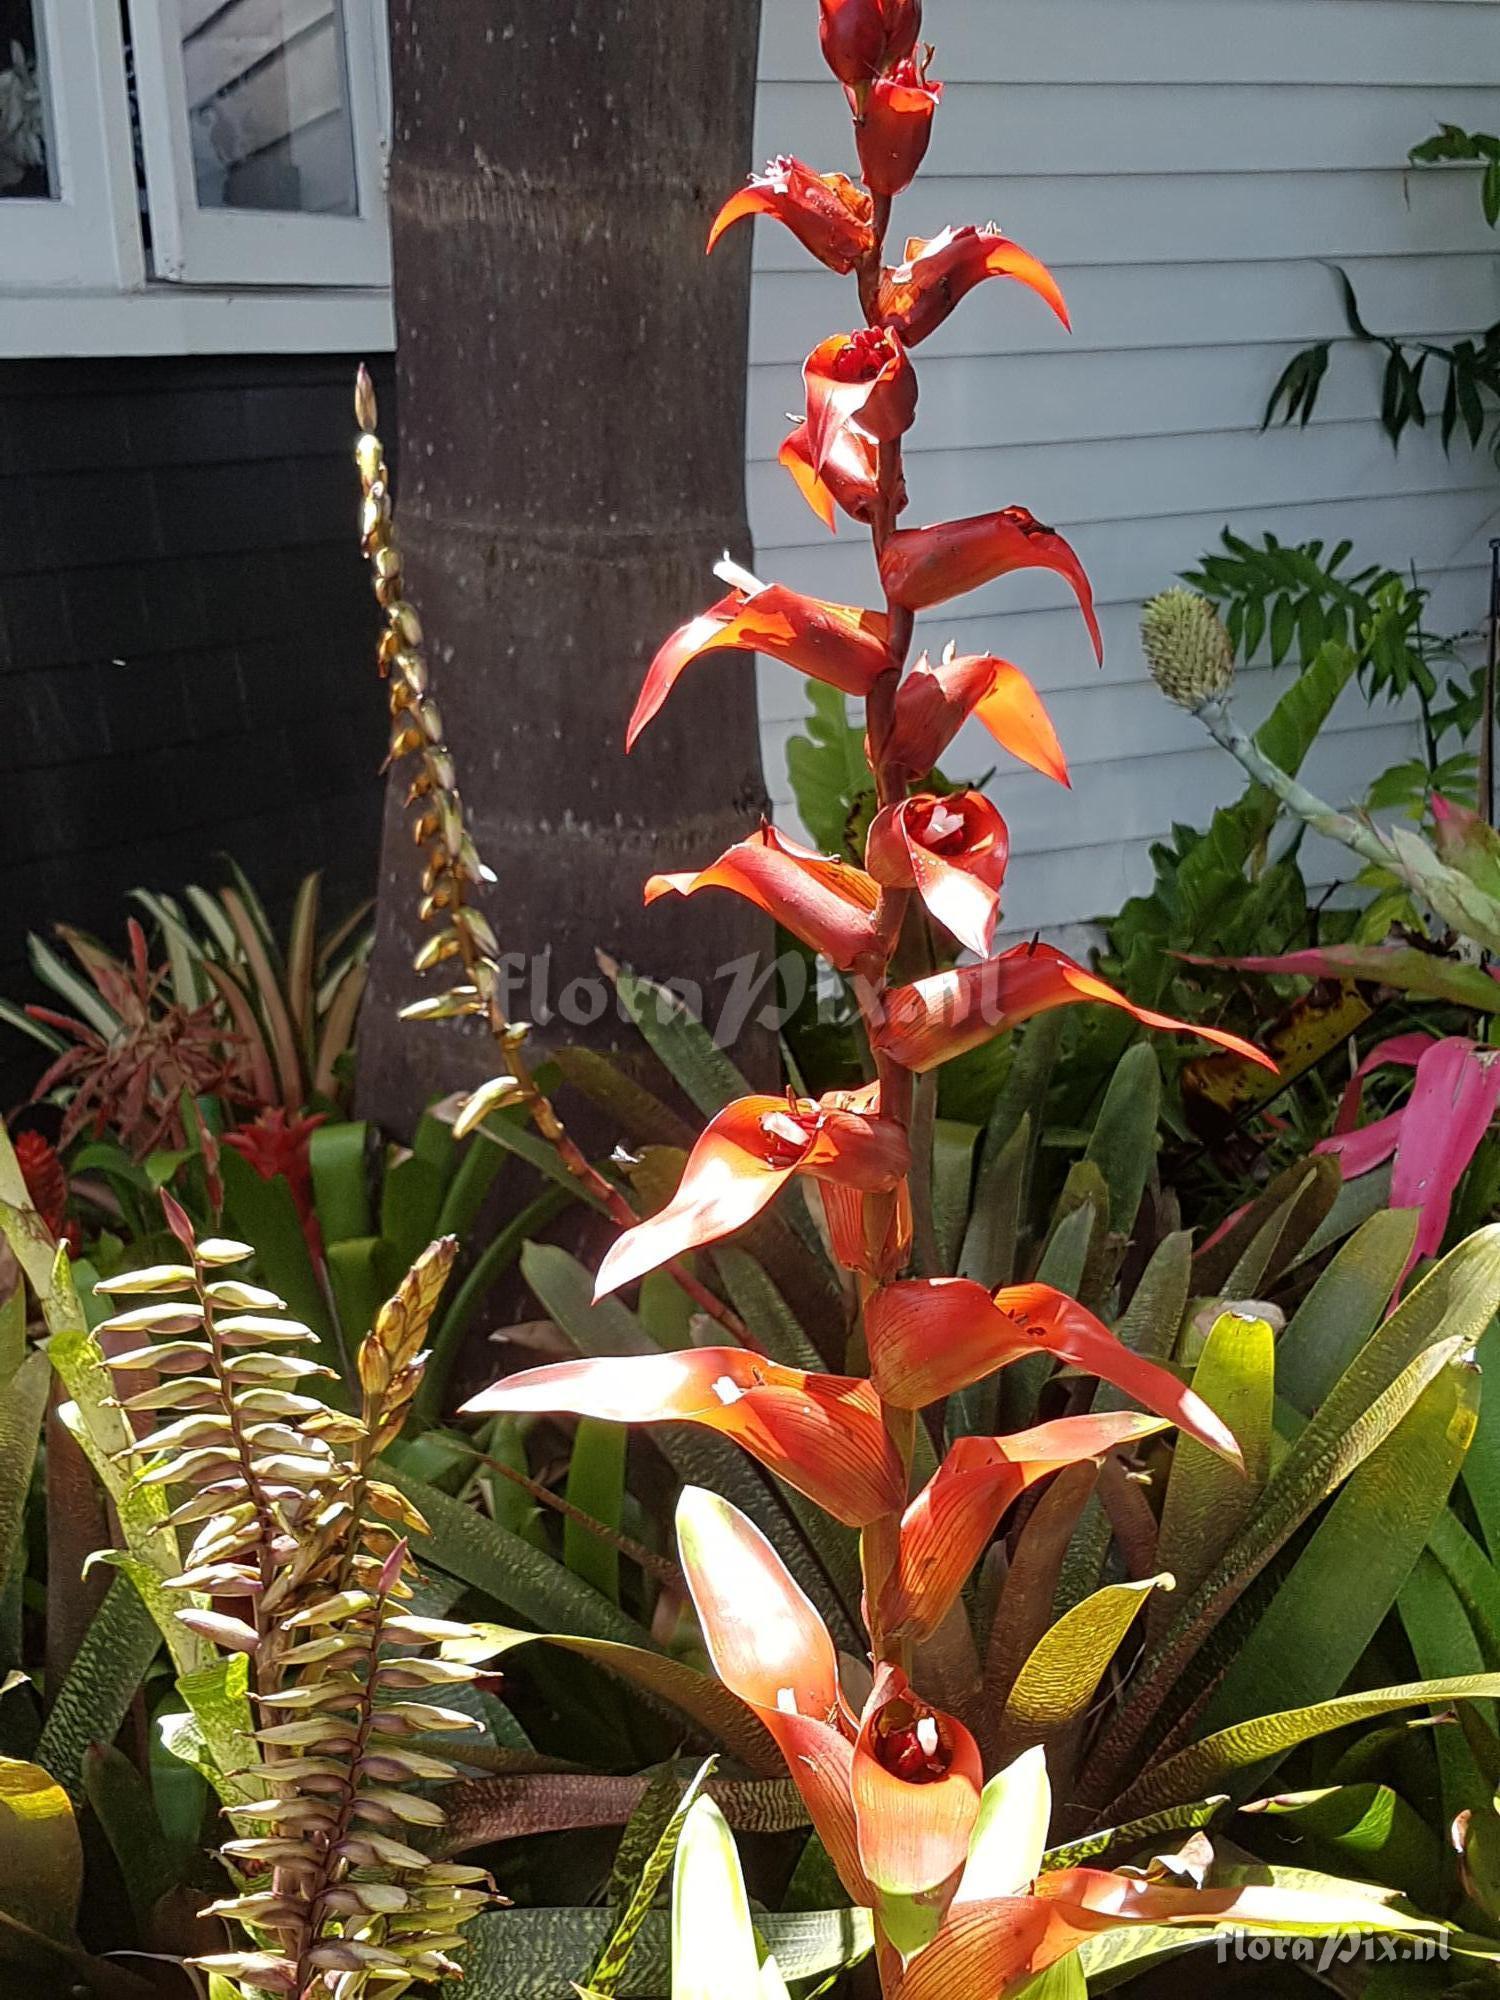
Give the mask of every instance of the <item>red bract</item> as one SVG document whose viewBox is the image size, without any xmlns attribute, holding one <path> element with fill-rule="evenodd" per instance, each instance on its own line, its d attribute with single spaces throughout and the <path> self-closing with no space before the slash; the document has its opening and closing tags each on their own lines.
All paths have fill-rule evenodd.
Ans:
<svg viewBox="0 0 1500 2000">
<path fill-rule="evenodd" d="M 41 1133 L 35 1130 L 26 1130 L 16 1135 L 11 1143 L 30 1200 L 53 1240 L 62 1240 L 70 1226 L 67 1221 L 68 1181 L 61 1159 L 56 1150 Z M 76 1224 L 71 1228 L 76 1236 Z"/>
<path fill-rule="evenodd" d="M 938 1470 L 903 1513 L 897 1566 L 883 1588 L 879 1610 L 884 1630 L 911 1643 L 921 1644 L 938 1630 L 1006 1512 L 1029 1487 L 1062 1468 L 1126 1448 L 1168 1428 L 1168 1419 L 1127 1413 L 1112 1413 L 1061 1419 L 1008 1437 L 963 1437 L 954 1443 Z"/>
<path fill-rule="evenodd" d="M 918 57 L 908 57 L 875 79 L 857 98 L 855 133 L 863 177 L 874 194 L 891 199 L 909 187 L 926 156 L 943 84 L 928 81 L 926 71 L 933 52 L 929 47 Z"/>
<path fill-rule="evenodd" d="M 596 1297 L 612 1292 L 693 1249 L 721 1240 L 759 1215 L 794 1175 L 806 1175 L 865 1192 L 894 1190 L 908 1171 L 911 1157 L 902 1125 L 862 1110 L 847 1110 L 836 1098 L 816 1101 L 754 1096 L 733 1101 L 711 1120 L 690 1153 L 678 1190 L 666 1207 L 624 1234 L 612 1245 L 599 1270 Z"/>
<path fill-rule="evenodd" d="M 804 366 L 807 435 L 814 470 L 820 473 L 839 438 L 850 431 L 876 443 L 891 442 L 903 434 L 914 421 L 918 396 L 916 376 L 898 337 L 882 329 L 867 327 L 851 334 L 833 335 L 812 351 Z"/>
<path fill-rule="evenodd" d="M 862 85 L 886 67 L 912 55 L 922 24 L 922 0 L 820 0 L 820 41 L 824 58 L 837 78 L 852 90 Z"/>
<path fill-rule="evenodd" d="M 718 212 L 707 243 L 710 254 L 725 231 L 742 218 L 765 214 L 783 223 L 815 258 L 837 273 L 846 274 L 871 253 L 876 241 L 872 221 L 873 203 L 870 193 L 840 173 L 819 175 L 798 159 L 782 156 L 769 163 L 763 175 L 751 177 L 749 185 L 730 198 Z"/>
<path fill-rule="evenodd" d="M 1076 595 L 1101 665 L 1103 646 L 1088 578 L 1072 546 L 1052 529 L 1043 525 L 1025 508 L 1012 506 L 993 513 L 921 528 L 900 530 L 890 537 L 881 556 L 881 577 L 890 601 L 912 611 L 928 608 L 1019 570 L 1042 567 L 1064 578 Z"/>
<path fill-rule="evenodd" d="M 1031 682 L 1011 663 L 990 655 L 959 657 L 951 646 L 936 667 L 924 654 L 900 686 L 894 702 L 889 729 L 870 745 L 871 755 L 907 784 L 925 779 L 968 718 L 972 715 L 1002 747 L 1026 764 L 1065 785 L 1069 783 L 1066 762 L 1052 722 Z"/>
<path fill-rule="evenodd" d="M 883 1400 L 897 1408 L 919 1409 L 1032 1354 L 1044 1353 L 1120 1389 L 1236 1464 L 1241 1454 L 1232 1433 L 1209 1406 L 1169 1370 L 1133 1352 L 1085 1307 L 1049 1285 L 1032 1283 L 990 1291 L 964 1278 L 911 1279 L 886 1286 L 871 1301 L 865 1320 L 872 1378 Z"/>
<path fill-rule="evenodd" d="M 253 1122 L 223 1135 L 222 1145 L 239 1154 L 263 1180 L 286 1178 L 304 1235 L 315 1260 L 322 1260 L 323 1248 L 313 1186 L 310 1152 L 312 1134 L 326 1122 L 325 1114 L 291 1118 L 279 1107 L 263 1111 Z"/>
<path fill-rule="evenodd" d="M 904 1496 L 904 1469 L 883 1430 L 876 1397 L 868 1381 L 785 1368 L 740 1348 L 698 1348 L 675 1353 L 564 1362 L 530 1370 L 493 1385 L 464 1406 L 468 1414 L 556 1411 L 618 1423 L 683 1422 L 699 1424 L 728 1436 L 839 1521 L 858 1529 L 899 1507 Z"/>
<path fill-rule="evenodd" d="M 644 888 L 647 905 L 672 892 L 687 897 L 707 888 L 724 888 L 747 898 L 843 972 L 884 963 L 884 950 L 876 918 L 880 886 L 860 869 L 800 846 L 769 825 L 725 852 L 714 865 L 697 872 L 652 875 Z"/>
<path fill-rule="evenodd" d="M 869 875 L 882 886 L 915 889 L 931 915 L 969 950 L 981 956 L 989 950 L 1000 908 L 1000 893 L 1009 856 L 1009 835 L 1001 814 L 985 796 L 971 791 L 940 797 L 918 794 L 882 810 L 871 825 L 867 847 Z"/>
<path fill-rule="evenodd" d="M 1416 1208 L 1420 1218 L 1407 1272 L 1422 1258 L 1440 1252 L 1457 1188 L 1500 1108 L 1500 1051 L 1455 1036 L 1440 1040 L 1412 1033 L 1378 1044 L 1360 1065 L 1345 1094 L 1333 1135 L 1315 1149 L 1338 1155 L 1346 1178 L 1357 1178 L 1394 1157 L 1389 1206 Z M 1373 1069 L 1392 1062 L 1415 1066 L 1412 1095 L 1401 1109 L 1364 1127 L 1356 1126 L 1363 1079 Z"/>
<path fill-rule="evenodd" d="M 1000 956 L 921 980 L 886 994 L 884 1019 L 873 1028 L 873 1041 L 886 1057 L 921 1074 L 1042 1012 L 1064 1006 L 1096 1001 L 1121 1009 L 1146 1026 L 1200 1037 L 1274 1071 L 1277 1065 L 1255 1046 L 1225 1031 L 1175 1019 L 1138 1006 L 1054 947 L 1035 943 L 1019 946 Z"/>
<path fill-rule="evenodd" d="M 723 599 L 671 636 L 653 659 L 627 729 L 627 751 L 660 708 L 683 671 L 702 655 L 720 649 L 763 654 L 849 694 L 863 695 L 894 663 L 887 644 L 888 620 L 881 614 L 808 598 L 782 586 L 757 584 L 753 590 L 737 583 Z"/>
<path fill-rule="evenodd" d="M 804 419 L 784 441 L 777 461 L 790 473 L 812 509 L 831 531 L 836 531 L 836 508 L 841 508 L 852 519 L 866 525 L 872 520 L 880 497 L 878 448 L 874 441 L 851 426 L 837 427 L 828 441 L 821 466 L 815 465 L 808 425 Z M 908 498 L 903 477 L 894 488 L 893 518 L 905 510 Z"/>
<path fill-rule="evenodd" d="M 877 298 L 881 322 L 899 334 L 908 347 L 916 346 L 945 321 L 958 304 L 978 284 L 991 277 L 1008 277 L 1030 288 L 1049 305 L 1066 328 L 1070 321 L 1063 293 L 1050 269 L 991 224 L 982 228 L 971 225 L 948 229 L 931 239 L 912 238 L 906 243 L 904 263 L 883 271 Z"/>
</svg>

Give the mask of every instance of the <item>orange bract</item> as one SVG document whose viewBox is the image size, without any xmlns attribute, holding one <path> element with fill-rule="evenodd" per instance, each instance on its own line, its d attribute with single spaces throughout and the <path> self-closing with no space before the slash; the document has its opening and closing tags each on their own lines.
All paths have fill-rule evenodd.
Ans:
<svg viewBox="0 0 1500 2000">
<path fill-rule="evenodd" d="M 688 897 L 706 888 L 724 888 L 745 897 L 839 969 L 849 971 L 880 956 L 880 934 L 875 920 L 880 888 L 863 870 L 803 847 L 767 825 L 756 834 L 726 851 L 716 863 L 696 873 L 654 874 L 645 885 L 645 900 L 648 905 L 671 893 Z"/>
<path fill-rule="evenodd" d="M 938 974 L 893 991 L 886 995 L 884 1019 L 873 1030 L 874 1043 L 887 1057 L 921 1074 L 1044 1011 L 1094 1001 L 1118 1008 L 1148 1027 L 1198 1036 L 1274 1071 L 1274 1061 L 1247 1041 L 1224 1031 L 1183 1021 L 1138 1006 L 1054 947 L 1028 943 L 994 958 Z"/>
<path fill-rule="evenodd" d="M 679 1352 L 564 1362 L 524 1372 L 493 1385 L 465 1405 L 466 1412 L 562 1412 L 620 1423 L 683 1422 L 700 1424 L 730 1437 L 835 1518 L 856 1529 L 898 1508 L 904 1496 L 904 1472 L 882 1428 L 877 1400 L 868 1381 L 785 1368 L 738 1348 L 701 1348 Z"/>
<path fill-rule="evenodd" d="M 978 284 L 992 277 L 1008 277 L 1030 288 L 1049 305 L 1066 328 L 1070 321 L 1061 289 L 1047 267 L 991 224 L 981 229 L 972 225 L 946 230 L 930 240 L 913 238 L 906 245 L 904 263 L 883 272 L 878 297 L 881 322 L 899 334 L 908 346 L 916 346 L 947 319 L 958 303 Z"/>
<path fill-rule="evenodd" d="M 908 782 L 924 780 L 968 718 L 972 715 L 1009 754 L 1059 782 L 1069 784 L 1066 762 L 1051 720 L 1031 681 L 1012 663 L 991 655 L 959 656 L 951 646 L 935 667 L 924 654 L 897 690 L 889 732 L 871 750 L 885 765 Z"/>
<path fill-rule="evenodd" d="M 1012 506 L 996 512 L 921 528 L 900 530 L 891 536 L 880 558 L 882 580 L 890 601 L 913 611 L 931 607 L 1024 568 L 1048 568 L 1068 583 L 1078 599 L 1098 660 L 1102 663 L 1103 645 L 1089 581 L 1070 543 L 1022 507 Z"/>
<path fill-rule="evenodd" d="M 661 706 L 685 668 L 706 653 L 721 649 L 762 654 L 850 694 L 865 695 L 880 675 L 895 666 L 887 644 L 888 623 L 885 615 L 807 597 L 773 584 L 753 593 L 737 588 L 671 636 L 654 657 L 626 732 L 627 751 Z"/>
</svg>

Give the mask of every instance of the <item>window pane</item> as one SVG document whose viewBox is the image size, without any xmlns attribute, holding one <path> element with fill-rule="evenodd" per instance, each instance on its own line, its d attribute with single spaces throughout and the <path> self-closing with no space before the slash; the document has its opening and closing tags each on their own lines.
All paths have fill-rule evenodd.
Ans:
<svg viewBox="0 0 1500 2000">
<path fill-rule="evenodd" d="M 0 0 L 0 198 L 45 199 L 57 195 L 51 172 L 52 151 L 42 57 L 32 0 Z"/>
<path fill-rule="evenodd" d="M 340 0 L 178 0 L 183 61 L 197 198 L 202 208 L 353 215 L 358 207 Z"/>
</svg>

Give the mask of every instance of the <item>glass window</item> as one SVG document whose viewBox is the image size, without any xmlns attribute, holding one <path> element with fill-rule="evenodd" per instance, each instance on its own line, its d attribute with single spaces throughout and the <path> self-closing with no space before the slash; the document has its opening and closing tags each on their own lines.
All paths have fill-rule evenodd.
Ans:
<svg viewBox="0 0 1500 2000">
<path fill-rule="evenodd" d="M 347 59 L 338 0 L 178 0 L 194 185 L 199 208 L 341 216 L 357 214 L 358 198 Z"/>
<path fill-rule="evenodd" d="M 44 54 L 32 0 L 0 0 L 0 198 L 42 200 L 58 196 L 53 171 L 54 148 L 44 69 Z"/>
</svg>

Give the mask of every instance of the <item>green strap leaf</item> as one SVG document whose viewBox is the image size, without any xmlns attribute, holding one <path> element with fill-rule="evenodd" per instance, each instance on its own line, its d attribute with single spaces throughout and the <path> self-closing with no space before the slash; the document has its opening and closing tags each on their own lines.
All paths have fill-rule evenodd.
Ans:
<svg viewBox="0 0 1500 2000">
<path fill-rule="evenodd" d="M 1500 1674 L 1475 1674 L 1412 1682 L 1342 1697 L 1275 1714 L 1256 1717 L 1214 1732 L 1170 1758 L 1129 1787 L 1117 1803 L 1117 1810 L 1135 1814 L 1166 1807 L 1190 1795 L 1198 1797 L 1236 1775 L 1317 1737 L 1414 1706 L 1438 1707 L 1459 1701 L 1500 1697 Z"/>
<path fill-rule="evenodd" d="M 646 1630 L 557 1562 L 464 1503 L 405 1473 L 398 1464 L 383 1460 L 380 1472 L 412 1502 L 429 1524 L 429 1534 L 412 1536 L 412 1551 L 422 1561 L 488 1594 L 496 1603 L 532 1621 L 541 1630 L 554 1629 L 652 1652 L 656 1650 Z"/>
<path fill-rule="evenodd" d="M 711 1775 L 715 1760 L 710 1758 L 701 1766 L 684 1791 L 677 1806 L 647 1856 L 614 1933 L 591 1970 L 588 1982 L 591 1992 L 607 1999 L 617 1993 L 640 1931 L 654 1903 L 659 1888 L 676 1861 L 685 1828 L 707 1778 Z"/>
<path fill-rule="evenodd" d="M 1457 1360 L 1434 1379 L 1396 1429 L 1348 1480 L 1238 1653 L 1205 1712 L 1203 1727 L 1210 1731 L 1268 1707 L 1284 1709 L 1331 1697 L 1342 1687 L 1396 1599 L 1443 1511 L 1473 1430 L 1479 1391 L 1478 1371 L 1472 1364 Z"/>
<path fill-rule="evenodd" d="M 1158 1576 L 1138 1582 L 1106 1586 L 1062 1616 L 1029 1654 L 1008 1697 L 1000 1728 L 996 1756 L 1003 1767 L 1035 1744 L 1044 1744 L 1084 1714 L 1128 1629 L 1154 1590 L 1171 1587 L 1171 1577 Z"/>
<path fill-rule="evenodd" d="M 1322 1273 L 1284 1331 L 1277 1354 L 1276 1387 L 1278 1396 L 1305 1415 L 1313 1413 L 1377 1327 L 1407 1265 L 1419 1218 L 1413 1210 L 1384 1210 L 1363 1223 Z"/>
<path fill-rule="evenodd" d="M 1176 1578 L 1179 1590 L 1193 1591 L 1254 1511 L 1268 1476 L 1274 1411 L 1276 1343 L 1270 1322 L 1231 1308 L 1215 1319 L 1194 1373 L 1193 1390 L 1223 1419 L 1239 1443 L 1244 1457 L 1243 1473 L 1184 1433 L 1177 1439 L 1161 1518 L 1156 1561 Z M 1169 1601 L 1158 1598 L 1148 1612 L 1148 1633 L 1160 1631 Z"/>
<path fill-rule="evenodd" d="M 83 1759 L 92 1742 L 110 1742 L 119 1730 L 161 1642 L 157 1626 L 131 1579 L 122 1575 L 112 1582 L 54 1699 L 37 1746 L 36 1758 L 76 1803 L 84 1798 Z"/>
<path fill-rule="evenodd" d="M 757 1775 L 782 1778 L 786 1767 L 771 1738 L 752 1711 L 715 1678 L 659 1652 L 564 1632 L 538 1633 L 481 1624 L 484 1657 L 501 1657 L 526 1644 L 542 1644 L 581 1656 L 691 1720 Z"/>
<path fill-rule="evenodd" d="M 482 1916 L 467 1928 L 463 1991 L 515 2000 L 560 2000 L 586 1978 L 588 1968 L 610 1935 L 614 1919 L 606 1908 L 507 1909 Z M 870 1914 L 859 1908 L 762 1915 L 758 1930 L 786 1980 L 817 1978 L 855 1966 L 874 1948 Z M 665 1912 L 653 1911 L 643 1924 L 621 1994 L 630 2000 L 665 1994 L 670 1988 L 670 1919 Z"/>
<path fill-rule="evenodd" d="M 681 999 L 670 990 L 624 968 L 612 968 L 612 975 L 621 1001 L 638 1030 L 703 1116 L 711 1117 L 733 1099 L 752 1094 L 750 1084 Z"/>
</svg>

